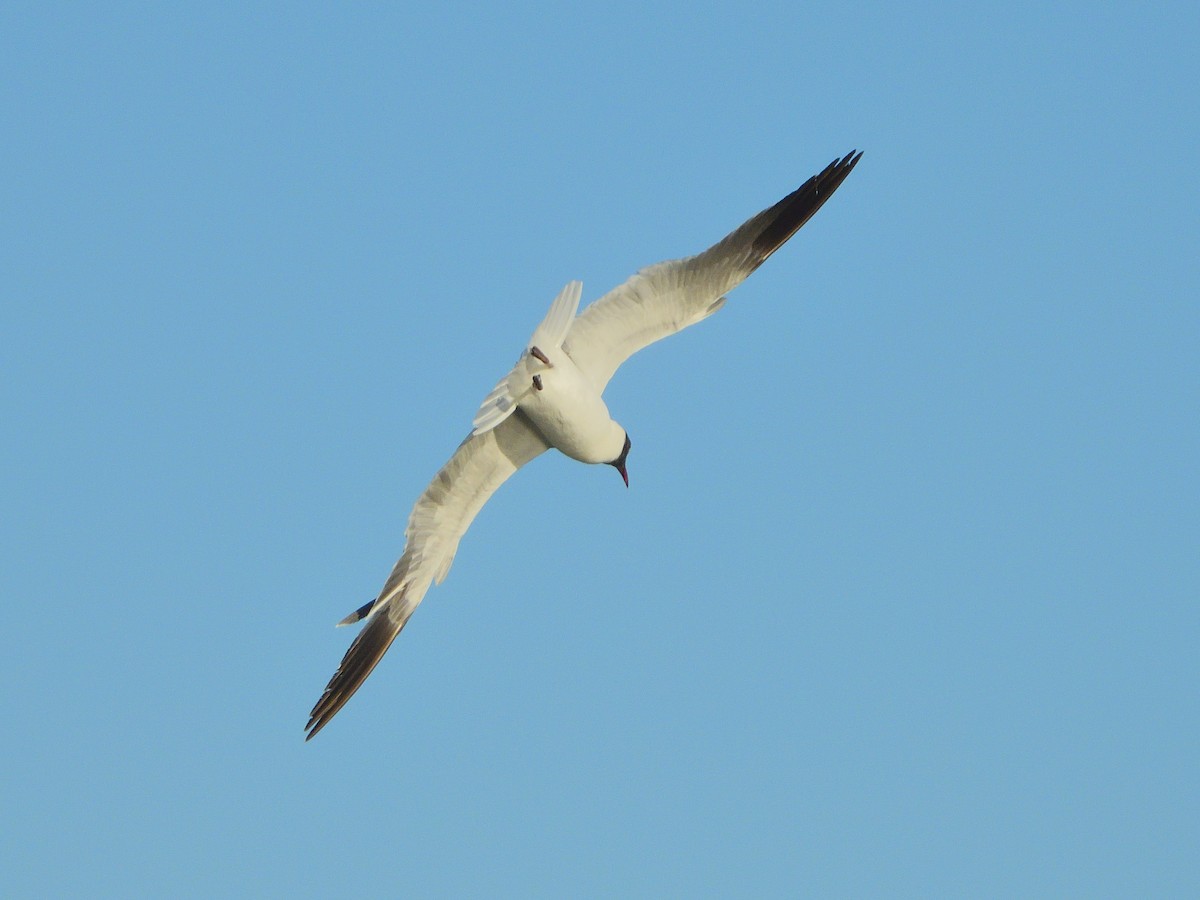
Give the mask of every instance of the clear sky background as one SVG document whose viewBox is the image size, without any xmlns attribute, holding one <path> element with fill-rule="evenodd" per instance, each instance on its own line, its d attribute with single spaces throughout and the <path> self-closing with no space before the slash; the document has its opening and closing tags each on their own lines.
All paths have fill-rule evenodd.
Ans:
<svg viewBox="0 0 1200 900">
<path fill-rule="evenodd" d="M 1195 896 L 1200 890 L 1200 102 L 1196 4 L 1005 4 L 753 4 L 354 5 L 6 4 L 0 14 L 0 520 L 4 742 L 0 894 L 31 896 L 880 896 Z M 699 251 L 854 147 L 866 155 L 835 197 L 710 320 L 637 356 L 614 379 L 606 399 L 634 439 L 628 491 L 613 471 L 546 455 L 505 484 L 468 532 L 448 581 L 434 589 L 363 690 L 315 741 L 303 743 L 303 722 L 354 634 L 332 624 L 375 594 L 400 551 L 407 512 L 564 283 L 582 278 L 586 303 L 646 264 Z"/>
</svg>

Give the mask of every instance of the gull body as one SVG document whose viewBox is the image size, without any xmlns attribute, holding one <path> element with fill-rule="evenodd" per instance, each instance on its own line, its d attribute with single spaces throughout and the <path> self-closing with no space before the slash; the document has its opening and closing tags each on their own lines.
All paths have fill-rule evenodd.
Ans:
<svg viewBox="0 0 1200 900">
<path fill-rule="evenodd" d="M 554 368 L 540 377 L 545 389 L 531 391 L 529 397 L 522 401 L 521 407 L 551 446 L 573 459 L 589 464 L 610 463 L 620 455 L 627 433 L 611 416 L 601 395 L 561 348 L 557 353 L 547 353 Z"/>
<path fill-rule="evenodd" d="M 569 457 L 585 463 L 611 463 L 619 457 L 628 434 L 613 420 L 602 396 L 603 387 L 599 386 L 582 371 L 563 347 L 575 318 L 582 291 L 582 282 L 572 281 L 556 297 L 544 321 L 538 326 L 514 368 L 486 398 L 474 419 L 474 435 L 483 434 L 500 424 L 519 407 L 551 446 Z"/>
<path fill-rule="evenodd" d="M 414 504 L 405 532 L 406 546 L 377 597 L 342 620 L 339 626 L 367 620 L 309 716 L 306 740 L 319 732 L 353 695 L 396 638 L 432 584 L 442 582 L 449 570 L 461 539 L 479 510 L 499 486 L 521 467 L 551 447 L 580 462 L 614 466 L 628 486 L 626 462 L 632 442 L 624 428 L 613 419 L 603 399 L 604 389 L 621 363 L 643 347 L 712 315 L 724 305 L 727 295 L 796 232 L 817 211 L 856 165 L 862 153 L 851 152 L 700 254 L 649 266 L 578 313 L 582 285 L 574 280 L 561 290 L 514 366 L 485 398 L 473 421 L 473 429 Z"/>
</svg>

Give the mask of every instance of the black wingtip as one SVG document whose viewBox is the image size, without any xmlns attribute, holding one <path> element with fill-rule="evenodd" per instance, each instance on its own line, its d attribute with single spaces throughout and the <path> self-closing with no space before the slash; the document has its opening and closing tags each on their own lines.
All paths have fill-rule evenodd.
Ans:
<svg viewBox="0 0 1200 900">
<path fill-rule="evenodd" d="M 335 673 L 311 713 L 305 728 L 307 741 L 314 737 L 352 697 L 382 658 L 407 621 L 407 616 L 397 623 L 389 614 L 391 610 L 383 610 L 367 624 L 352 643 Z"/>
<path fill-rule="evenodd" d="M 752 247 L 753 264 L 755 269 L 788 240 L 812 217 L 837 189 L 857 164 L 863 155 L 861 151 L 853 150 L 842 158 L 833 160 L 824 170 L 807 181 L 764 213 L 765 227 L 754 239 Z"/>
</svg>

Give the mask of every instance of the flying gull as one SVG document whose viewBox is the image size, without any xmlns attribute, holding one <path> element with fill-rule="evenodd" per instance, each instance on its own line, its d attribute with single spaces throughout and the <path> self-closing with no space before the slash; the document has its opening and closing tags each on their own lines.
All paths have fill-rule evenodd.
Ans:
<svg viewBox="0 0 1200 900">
<path fill-rule="evenodd" d="M 367 619 L 310 715 L 306 740 L 318 733 L 353 695 L 387 651 L 433 583 L 441 583 L 449 571 L 460 540 L 483 505 L 508 477 L 551 447 L 580 462 L 613 465 L 628 487 L 627 458 L 632 444 L 626 430 L 611 417 L 602 395 L 617 368 L 636 351 L 710 316 L 724 305 L 727 293 L 742 282 L 814 215 L 855 167 L 862 153 L 851 152 L 702 253 L 645 268 L 577 314 L 583 285 L 575 280 L 564 286 L 513 368 L 486 397 L 473 421 L 473 429 L 415 503 L 405 530 L 406 547 L 377 597 L 337 624 L 341 626 Z"/>
</svg>

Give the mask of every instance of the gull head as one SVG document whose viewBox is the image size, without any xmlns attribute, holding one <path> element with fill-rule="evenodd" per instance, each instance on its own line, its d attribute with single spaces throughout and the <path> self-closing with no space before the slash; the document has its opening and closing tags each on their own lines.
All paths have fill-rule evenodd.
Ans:
<svg viewBox="0 0 1200 900">
<path fill-rule="evenodd" d="M 631 445 L 631 440 L 626 432 L 623 448 L 619 456 L 607 464 L 612 466 L 617 469 L 623 479 L 626 486 L 628 489 L 629 483 L 626 465 L 626 461 Z"/>
</svg>

